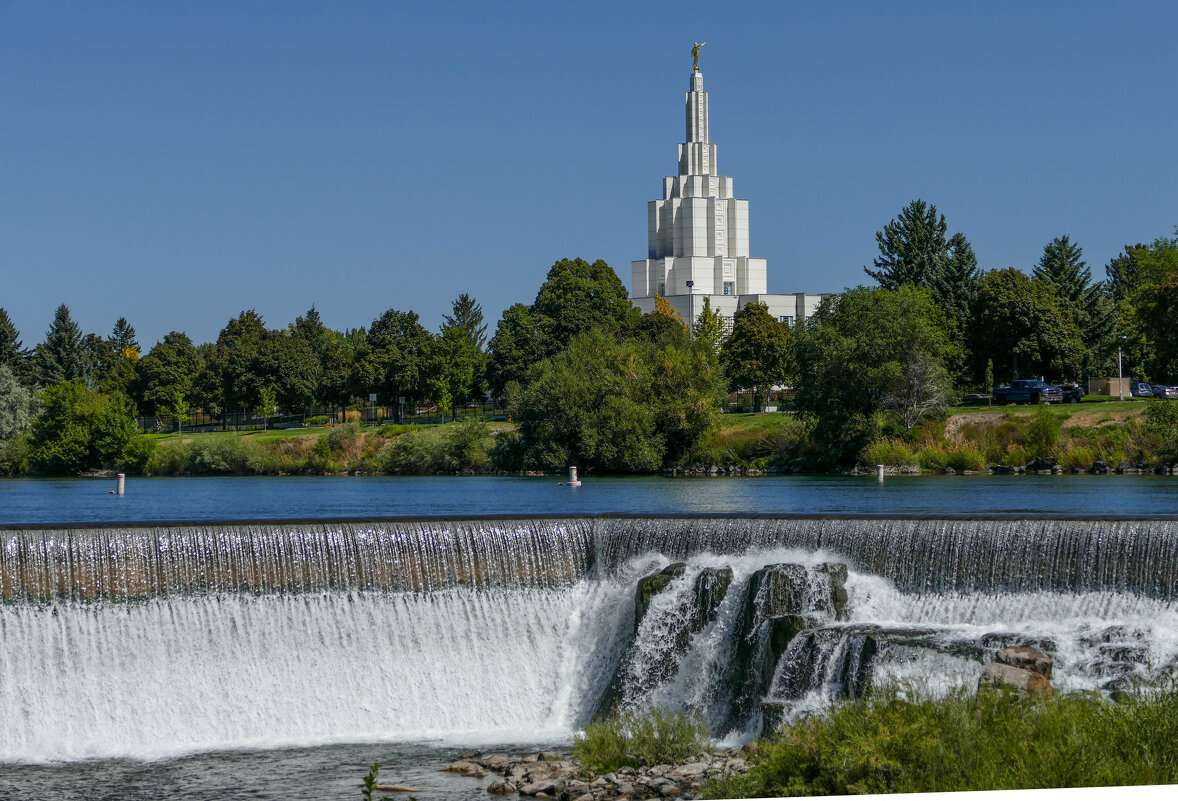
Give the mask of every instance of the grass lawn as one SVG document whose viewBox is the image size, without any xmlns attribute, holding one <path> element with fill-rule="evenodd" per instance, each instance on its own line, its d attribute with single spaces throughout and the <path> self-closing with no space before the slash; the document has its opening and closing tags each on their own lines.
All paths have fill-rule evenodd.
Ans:
<svg viewBox="0 0 1178 801">
<path fill-rule="evenodd" d="M 1140 414 L 1144 409 L 1148 399 L 1128 399 L 1121 401 L 1117 398 L 1099 396 L 1086 396 L 1077 404 L 1051 404 L 1053 409 L 1067 412 L 1081 410 L 1114 413 Z M 1009 413 L 1017 415 L 1028 415 L 1034 413 L 1035 405 L 1020 405 L 990 406 L 984 405 L 966 405 L 951 407 L 947 410 L 950 416 L 964 414 L 996 414 Z"/>
</svg>

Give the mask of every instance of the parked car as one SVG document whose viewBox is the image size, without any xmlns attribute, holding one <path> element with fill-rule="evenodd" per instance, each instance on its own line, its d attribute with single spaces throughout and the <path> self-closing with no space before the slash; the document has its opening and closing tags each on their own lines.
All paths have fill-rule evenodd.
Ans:
<svg viewBox="0 0 1178 801">
<path fill-rule="evenodd" d="M 1082 385 L 1065 385 L 1061 387 L 1064 402 L 1073 403 L 1077 403 L 1088 393 Z"/>
<path fill-rule="evenodd" d="M 1152 397 L 1152 390 L 1150 385 L 1143 382 L 1131 384 L 1130 388 L 1132 397 Z"/>
<path fill-rule="evenodd" d="M 1015 380 L 1008 386 L 999 387 L 994 390 L 994 403 L 1000 405 L 1011 403 L 1061 403 L 1063 399 L 1063 390 L 1058 386 L 1050 385 L 1041 380 Z"/>
<path fill-rule="evenodd" d="M 1178 399 L 1178 387 L 1166 385 L 1155 384 L 1150 386 L 1152 397 L 1168 399 Z"/>
</svg>

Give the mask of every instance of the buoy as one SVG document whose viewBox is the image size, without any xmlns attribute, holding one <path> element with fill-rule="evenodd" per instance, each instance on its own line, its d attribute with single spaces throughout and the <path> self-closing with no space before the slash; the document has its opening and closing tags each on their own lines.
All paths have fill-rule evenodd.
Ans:
<svg viewBox="0 0 1178 801">
<path fill-rule="evenodd" d="M 121 496 L 125 494 L 125 474 L 120 472 L 117 476 L 117 495 Z"/>
<path fill-rule="evenodd" d="M 877 480 L 883 481 L 885 473 L 885 466 L 879 463 L 876 467 Z"/>
<path fill-rule="evenodd" d="M 581 482 L 578 477 L 578 471 L 576 466 L 569 466 L 569 478 L 567 484 L 569 486 L 580 486 Z"/>
</svg>

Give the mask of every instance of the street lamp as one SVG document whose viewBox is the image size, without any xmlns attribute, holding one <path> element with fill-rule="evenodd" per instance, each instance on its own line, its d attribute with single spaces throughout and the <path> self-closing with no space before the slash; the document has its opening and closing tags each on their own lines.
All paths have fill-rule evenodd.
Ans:
<svg viewBox="0 0 1178 801">
<path fill-rule="evenodd" d="M 686 281 L 686 286 L 689 290 L 689 294 L 692 294 L 692 289 L 694 285 L 694 281 L 693 280 L 690 280 Z"/>
<path fill-rule="evenodd" d="M 1118 348 L 1118 378 L 1119 400 L 1123 401 L 1124 399 L 1123 377 L 1122 362 L 1122 347 L 1127 338 L 1126 334 L 1119 337 Z"/>
</svg>

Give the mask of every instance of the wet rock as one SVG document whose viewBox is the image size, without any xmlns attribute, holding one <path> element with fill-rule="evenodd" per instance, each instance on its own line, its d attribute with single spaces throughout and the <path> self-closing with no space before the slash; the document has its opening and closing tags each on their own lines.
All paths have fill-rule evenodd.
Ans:
<svg viewBox="0 0 1178 801">
<path fill-rule="evenodd" d="M 869 688 L 876 656 L 880 650 L 878 638 L 872 634 L 862 634 L 854 637 L 848 644 L 842 664 L 842 679 L 845 695 L 850 698 L 863 698 Z"/>
<path fill-rule="evenodd" d="M 549 794 L 550 796 L 558 790 L 558 782 L 550 779 L 541 779 L 541 780 L 529 783 L 519 787 L 518 792 L 522 795 L 535 796 L 541 793 Z"/>
<path fill-rule="evenodd" d="M 1135 689 L 1132 679 L 1126 676 L 1123 676 L 1104 683 L 1101 687 L 1102 691 L 1106 692 L 1111 700 L 1117 703 L 1121 703 L 1130 699 Z"/>
<path fill-rule="evenodd" d="M 1092 473 L 1100 475 L 1107 475 L 1110 471 L 1109 465 L 1103 460 L 1098 459 L 1093 462 L 1091 470 Z"/>
<path fill-rule="evenodd" d="M 623 698 L 633 698 L 651 690 L 677 674 L 680 659 L 689 649 L 693 637 L 715 619 L 718 609 L 732 583 L 733 573 L 730 568 L 705 568 L 695 577 L 690 594 L 682 600 L 683 606 L 673 615 L 653 654 L 649 642 L 640 644 L 635 640 L 624 655 L 597 707 L 597 716 L 607 715 Z M 677 563 L 640 581 L 636 597 L 636 638 L 642 621 L 649 610 L 650 600 L 672 580 L 686 572 L 683 563 Z M 634 670 L 637 659 L 642 659 L 642 670 Z M 639 605 L 644 602 L 646 607 L 640 610 Z"/>
<path fill-rule="evenodd" d="M 1033 472 L 1037 473 L 1042 472 L 1051 472 L 1055 466 L 1054 462 L 1043 457 L 1038 457 L 1025 465 L 1025 469 L 1028 473 Z"/>
<path fill-rule="evenodd" d="M 1022 646 L 1011 646 L 1003 648 L 997 652 L 996 657 L 997 662 L 1014 667 L 1030 670 L 1049 680 L 1052 674 L 1053 664 L 1053 659 L 1046 654 L 1033 648 Z"/>
<path fill-rule="evenodd" d="M 943 473 L 946 475 L 957 475 L 957 470 L 952 467 L 948 466 L 944 468 Z"/>
<path fill-rule="evenodd" d="M 458 760 L 443 768 L 444 771 L 456 773 L 465 776 L 476 778 L 481 778 L 486 775 L 485 771 L 479 764 L 466 760 Z"/>
<path fill-rule="evenodd" d="M 508 780 L 500 778 L 493 781 L 486 788 L 487 792 L 496 795 L 503 795 L 517 792 L 517 786 Z"/>
<path fill-rule="evenodd" d="M 499 752 L 481 758 L 477 760 L 480 765 L 489 770 L 496 772 L 503 772 L 511 763 L 511 756 L 505 752 Z"/>
<path fill-rule="evenodd" d="M 1131 463 L 1125 460 L 1123 460 L 1118 463 L 1116 470 L 1117 474 L 1123 474 L 1131 471 L 1134 469 Z"/>
<path fill-rule="evenodd" d="M 829 611 L 833 612 L 836 620 L 844 620 L 848 594 L 846 588 L 848 573 L 847 565 L 843 563 L 821 563 L 814 569 L 820 583 L 820 588 L 818 592 L 812 593 L 814 611 L 822 612 Z"/>
<path fill-rule="evenodd" d="M 987 471 L 992 474 L 997 475 L 1007 475 L 1012 473 L 1012 468 L 1008 466 L 995 463 L 987 464 Z"/>
<path fill-rule="evenodd" d="M 1020 697 L 1041 696 L 1049 695 L 1053 691 L 1049 681 L 1041 674 L 1028 669 L 1016 667 L 998 662 L 994 662 L 986 666 L 979 680 L 978 693 L 983 692 L 987 688 L 1009 688 L 1017 691 Z"/>
<path fill-rule="evenodd" d="M 762 738 L 768 737 L 779 731 L 784 725 L 786 718 L 785 704 L 778 702 L 766 702 L 762 704 L 762 722 L 760 732 Z"/>
<path fill-rule="evenodd" d="M 634 630 L 636 634 L 642 621 L 648 611 L 652 598 L 667 587 L 674 579 L 682 576 L 686 569 L 686 564 L 682 562 L 670 564 L 660 572 L 645 577 L 638 582 L 635 599 L 635 615 Z"/>
</svg>

